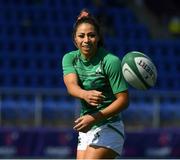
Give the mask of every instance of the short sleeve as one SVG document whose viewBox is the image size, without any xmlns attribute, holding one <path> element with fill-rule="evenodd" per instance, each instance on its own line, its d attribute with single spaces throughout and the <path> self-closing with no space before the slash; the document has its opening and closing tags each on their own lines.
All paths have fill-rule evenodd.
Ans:
<svg viewBox="0 0 180 160">
<path fill-rule="evenodd" d="M 105 71 L 110 83 L 112 90 L 114 94 L 124 91 L 128 89 L 128 87 L 127 83 L 124 78 L 122 72 L 121 64 L 121 60 L 117 57 L 113 55 L 110 56 L 109 55 L 106 61 L 105 70 Z"/>
<path fill-rule="evenodd" d="M 68 53 L 66 54 L 65 54 L 62 60 L 63 75 L 66 75 L 70 73 L 76 73 L 76 71 L 73 65 L 74 59 L 74 58 L 73 54 Z"/>
</svg>

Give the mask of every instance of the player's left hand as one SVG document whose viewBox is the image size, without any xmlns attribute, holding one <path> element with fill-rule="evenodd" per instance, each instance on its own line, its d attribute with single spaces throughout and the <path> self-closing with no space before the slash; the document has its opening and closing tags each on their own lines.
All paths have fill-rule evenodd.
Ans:
<svg viewBox="0 0 180 160">
<path fill-rule="evenodd" d="M 95 122 L 95 118 L 91 115 L 85 115 L 81 117 L 79 117 L 79 118 L 75 120 L 75 126 L 72 128 L 80 132 L 84 132 L 85 133 L 91 129 L 91 127 Z"/>
</svg>

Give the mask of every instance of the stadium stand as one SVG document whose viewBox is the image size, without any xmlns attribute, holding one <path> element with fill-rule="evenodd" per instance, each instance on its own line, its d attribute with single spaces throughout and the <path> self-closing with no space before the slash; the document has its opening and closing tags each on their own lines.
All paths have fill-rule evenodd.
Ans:
<svg viewBox="0 0 180 160">
<path fill-rule="evenodd" d="M 72 42 L 71 37 L 72 27 L 79 10 L 87 6 L 95 15 L 97 12 L 99 7 L 94 7 L 93 1 L 71 0 L 62 1 L 64 0 L 33 0 L 27 1 L 19 0 L 15 1 L 11 0 L 1 0 L 0 11 L 0 86 L 1 88 L 36 89 L 42 88 L 49 89 L 60 89 L 64 88 L 62 77 L 62 71 L 61 64 L 62 56 L 67 52 L 75 49 Z M 154 91 L 162 90 L 175 91 L 180 90 L 180 85 L 179 81 L 180 77 L 180 55 L 180 43 L 179 39 L 156 40 L 152 39 L 149 31 L 146 25 L 139 22 L 134 12 L 125 6 L 121 7 L 112 6 L 108 8 L 107 15 L 113 18 L 115 35 L 111 35 L 104 33 L 106 38 L 105 43 L 108 49 L 115 53 L 120 57 L 129 51 L 134 50 L 138 50 L 143 52 L 150 56 L 156 64 L 158 71 L 158 78 L 157 85 L 151 90 Z M 17 117 L 32 119 L 35 108 L 35 98 L 28 99 L 28 95 L 21 96 L 19 99 L 13 98 L 14 94 L 12 95 L 2 96 L 4 92 L 1 92 L 1 117 L 7 119 L 16 119 Z M 43 106 L 43 110 L 42 114 L 45 119 L 49 119 L 56 118 L 60 116 L 66 119 L 68 116 L 73 117 L 74 109 L 67 108 L 75 103 L 74 102 L 60 99 L 53 101 L 53 96 L 47 98 L 42 102 Z M 133 119 L 131 112 L 136 113 L 136 107 L 139 106 L 138 115 L 143 115 L 143 113 L 148 113 L 148 117 L 142 117 L 142 119 L 149 117 L 152 118 L 153 111 L 152 104 L 143 100 L 143 98 L 140 98 L 141 103 L 132 102 L 132 107 L 123 113 L 130 116 L 126 116 L 127 121 Z M 172 105 L 177 108 L 179 105 L 179 99 L 177 103 L 168 103 L 164 102 L 162 111 L 163 117 L 167 118 L 169 110 L 170 108 L 173 113 L 176 109 L 172 110 Z M 67 115 L 63 115 L 62 112 L 67 112 Z"/>
<path fill-rule="evenodd" d="M 136 90 L 130 87 L 130 103 L 129 108 L 122 113 L 126 128 L 127 135 L 122 158 L 175 158 L 180 157 L 179 129 L 180 125 L 180 85 L 179 81 L 180 77 L 180 40 L 178 37 L 160 38 L 154 38 L 148 25 L 139 20 L 137 14 L 126 4 L 134 1 L 118 0 L 23 0 L 0 0 L 0 126 L 0 158 L 50 158 L 74 159 L 76 153 L 77 133 L 71 129 L 75 117 L 79 116 L 79 103 L 73 98 L 68 95 L 63 82 L 63 77 L 61 63 L 62 58 L 65 53 L 75 48 L 72 42 L 71 35 L 73 27 L 73 23 L 82 8 L 87 8 L 102 21 L 102 25 L 107 25 L 104 29 L 105 44 L 106 48 L 122 58 L 128 51 L 137 50 L 143 52 L 150 56 L 157 67 L 158 77 L 156 86 L 146 92 Z M 161 2 L 151 1 L 145 1 L 151 3 L 156 7 L 154 11 L 162 11 Z"/>
</svg>

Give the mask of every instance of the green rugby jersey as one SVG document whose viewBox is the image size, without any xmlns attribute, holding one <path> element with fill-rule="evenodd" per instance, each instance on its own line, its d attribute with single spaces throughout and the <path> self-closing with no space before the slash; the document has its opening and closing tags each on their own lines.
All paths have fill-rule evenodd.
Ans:
<svg viewBox="0 0 180 160">
<path fill-rule="evenodd" d="M 84 56 L 81 54 L 79 50 L 73 51 L 68 53 L 64 55 L 62 62 L 63 70 L 63 74 L 66 75 L 70 73 L 76 73 L 78 77 L 78 82 L 82 89 L 89 90 L 95 90 L 103 92 L 103 94 L 105 98 L 101 104 L 100 103 L 97 107 L 89 105 L 85 100 L 81 100 L 81 102 L 82 106 L 80 115 L 91 114 L 103 109 L 113 102 L 116 99 L 114 94 L 127 90 L 127 84 L 124 79 L 122 75 L 121 68 L 121 63 L 120 59 L 116 56 L 108 52 L 103 48 L 99 48 L 97 54 L 90 59 L 91 60 L 86 60 Z M 110 118 L 109 119 L 103 122 L 105 123 L 109 121 L 113 121 L 113 122 L 118 120 L 121 118 L 120 114 Z"/>
</svg>

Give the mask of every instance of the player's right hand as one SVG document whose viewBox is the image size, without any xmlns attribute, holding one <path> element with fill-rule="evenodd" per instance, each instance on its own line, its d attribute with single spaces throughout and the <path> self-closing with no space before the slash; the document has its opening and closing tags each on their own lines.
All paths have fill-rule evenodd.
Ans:
<svg viewBox="0 0 180 160">
<path fill-rule="evenodd" d="M 95 90 L 90 90 L 85 92 L 84 91 L 83 99 L 89 104 L 93 106 L 99 106 L 97 105 L 101 104 L 105 97 L 102 92 Z"/>
</svg>

